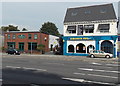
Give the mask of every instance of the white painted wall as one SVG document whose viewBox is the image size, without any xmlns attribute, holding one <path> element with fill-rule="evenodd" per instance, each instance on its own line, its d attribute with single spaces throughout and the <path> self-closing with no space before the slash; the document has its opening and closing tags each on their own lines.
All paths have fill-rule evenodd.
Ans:
<svg viewBox="0 0 120 86">
<path fill-rule="evenodd" d="M 96 23 L 92 23 L 82 24 L 84 23 L 80 24 L 81 23 L 76 24 L 72 23 L 74 24 L 68 23 L 69 24 L 64 24 L 64 36 L 81 36 L 85 35 L 83 36 L 98 36 L 102 35 L 100 36 L 107 35 L 117 35 L 117 21 L 113 21 L 109 22 L 111 21 L 107 22 L 108 21 L 104 22 Z M 89 25 L 90 24 L 94 24 L 94 33 L 87 33 L 83 32 L 83 35 L 81 35 L 77 35 L 77 32 L 78 25 Z M 110 29 L 108 33 L 101 33 L 97 31 L 98 29 L 98 25 L 100 24 L 110 24 Z M 68 33 L 67 31 L 67 27 L 70 25 L 76 25 L 76 33 L 74 34 Z"/>
<path fill-rule="evenodd" d="M 56 45 L 59 45 L 58 41 L 56 40 L 60 38 L 59 37 L 51 35 L 49 35 L 49 48 L 51 48 L 51 43 L 53 45 L 53 49 Z"/>
<path fill-rule="evenodd" d="M 76 45 L 80 43 L 84 44 L 86 47 L 86 54 L 87 52 L 87 48 L 89 45 L 93 45 L 95 48 L 95 41 L 91 40 L 92 41 L 88 40 L 90 41 L 67 41 L 67 54 L 68 52 L 68 47 L 69 45 L 73 45 L 74 46 L 75 54 L 76 52 Z"/>
</svg>

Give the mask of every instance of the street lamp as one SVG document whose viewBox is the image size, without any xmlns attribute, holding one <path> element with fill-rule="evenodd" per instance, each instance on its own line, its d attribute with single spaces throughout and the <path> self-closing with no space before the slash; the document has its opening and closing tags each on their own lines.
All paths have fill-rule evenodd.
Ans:
<svg viewBox="0 0 120 86">
<path fill-rule="evenodd" d="M 45 36 L 44 40 L 46 41 L 47 39 Z"/>
</svg>

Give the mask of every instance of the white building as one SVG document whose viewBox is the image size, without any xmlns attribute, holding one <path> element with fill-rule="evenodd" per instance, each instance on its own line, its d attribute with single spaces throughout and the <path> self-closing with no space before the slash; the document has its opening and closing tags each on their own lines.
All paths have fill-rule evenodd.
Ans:
<svg viewBox="0 0 120 86">
<path fill-rule="evenodd" d="M 114 9 L 112 4 L 105 4 L 103 5 L 99 5 L 83 7 L 72 8 L 68 8 L 66 14 L 64 21 L 64 35 L 63 39 L 64 41 L 63 50 L 64 55 L 72 55 L 83 56 L 87 56 L 90 50 L 94 50 L 92 49 L 98 50 L 102 50 L 108 53 L 112 53 L 114 56 L 115 58 L 117 55 L 117 48 L 116 44 L 117 36 L 117 20 Z"/>
<path fill-rule="evenodd" d="M 58 45 L 59 47 L 59 41 L 58 43 L 59 37 L 51 35 L 49 35 L 49 47 L 50 51 L 53 51 L 53 48 Z"/>
</svg>

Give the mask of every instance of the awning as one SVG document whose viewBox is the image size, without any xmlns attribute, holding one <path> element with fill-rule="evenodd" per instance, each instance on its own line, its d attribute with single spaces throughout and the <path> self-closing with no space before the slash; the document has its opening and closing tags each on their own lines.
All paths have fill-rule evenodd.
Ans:
<svg viewBox="0 0 120 86">
<path fill-rule="evenodd" d="M 109 30 L 109 26 L 111 25 L 107 24 L 99 24 L 98 27 L 99 30 L 105 29 L 103 30 Z"/>
<path fill-rule="evenodd" d="M 68 26 L 67 30 L 69 31 L 70 30 L 76 30 L 76 26 Z"/>
</svg>

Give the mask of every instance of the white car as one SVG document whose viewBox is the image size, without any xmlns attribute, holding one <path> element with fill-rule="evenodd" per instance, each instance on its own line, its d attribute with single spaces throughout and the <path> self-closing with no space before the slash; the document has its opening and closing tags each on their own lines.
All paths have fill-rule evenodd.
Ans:
<svg viewBox="0 0 120 86">
<path fill-rule="evenodd" d="M 103 57 L 108 58 L 113 57 L 113 54 L 107 53 L 103 52 L 105 51 L 97 50 L 93 50 L 91 51 L 90 51 L 89 55 L 91 58 L 98 57 Z"/>
</svg>

